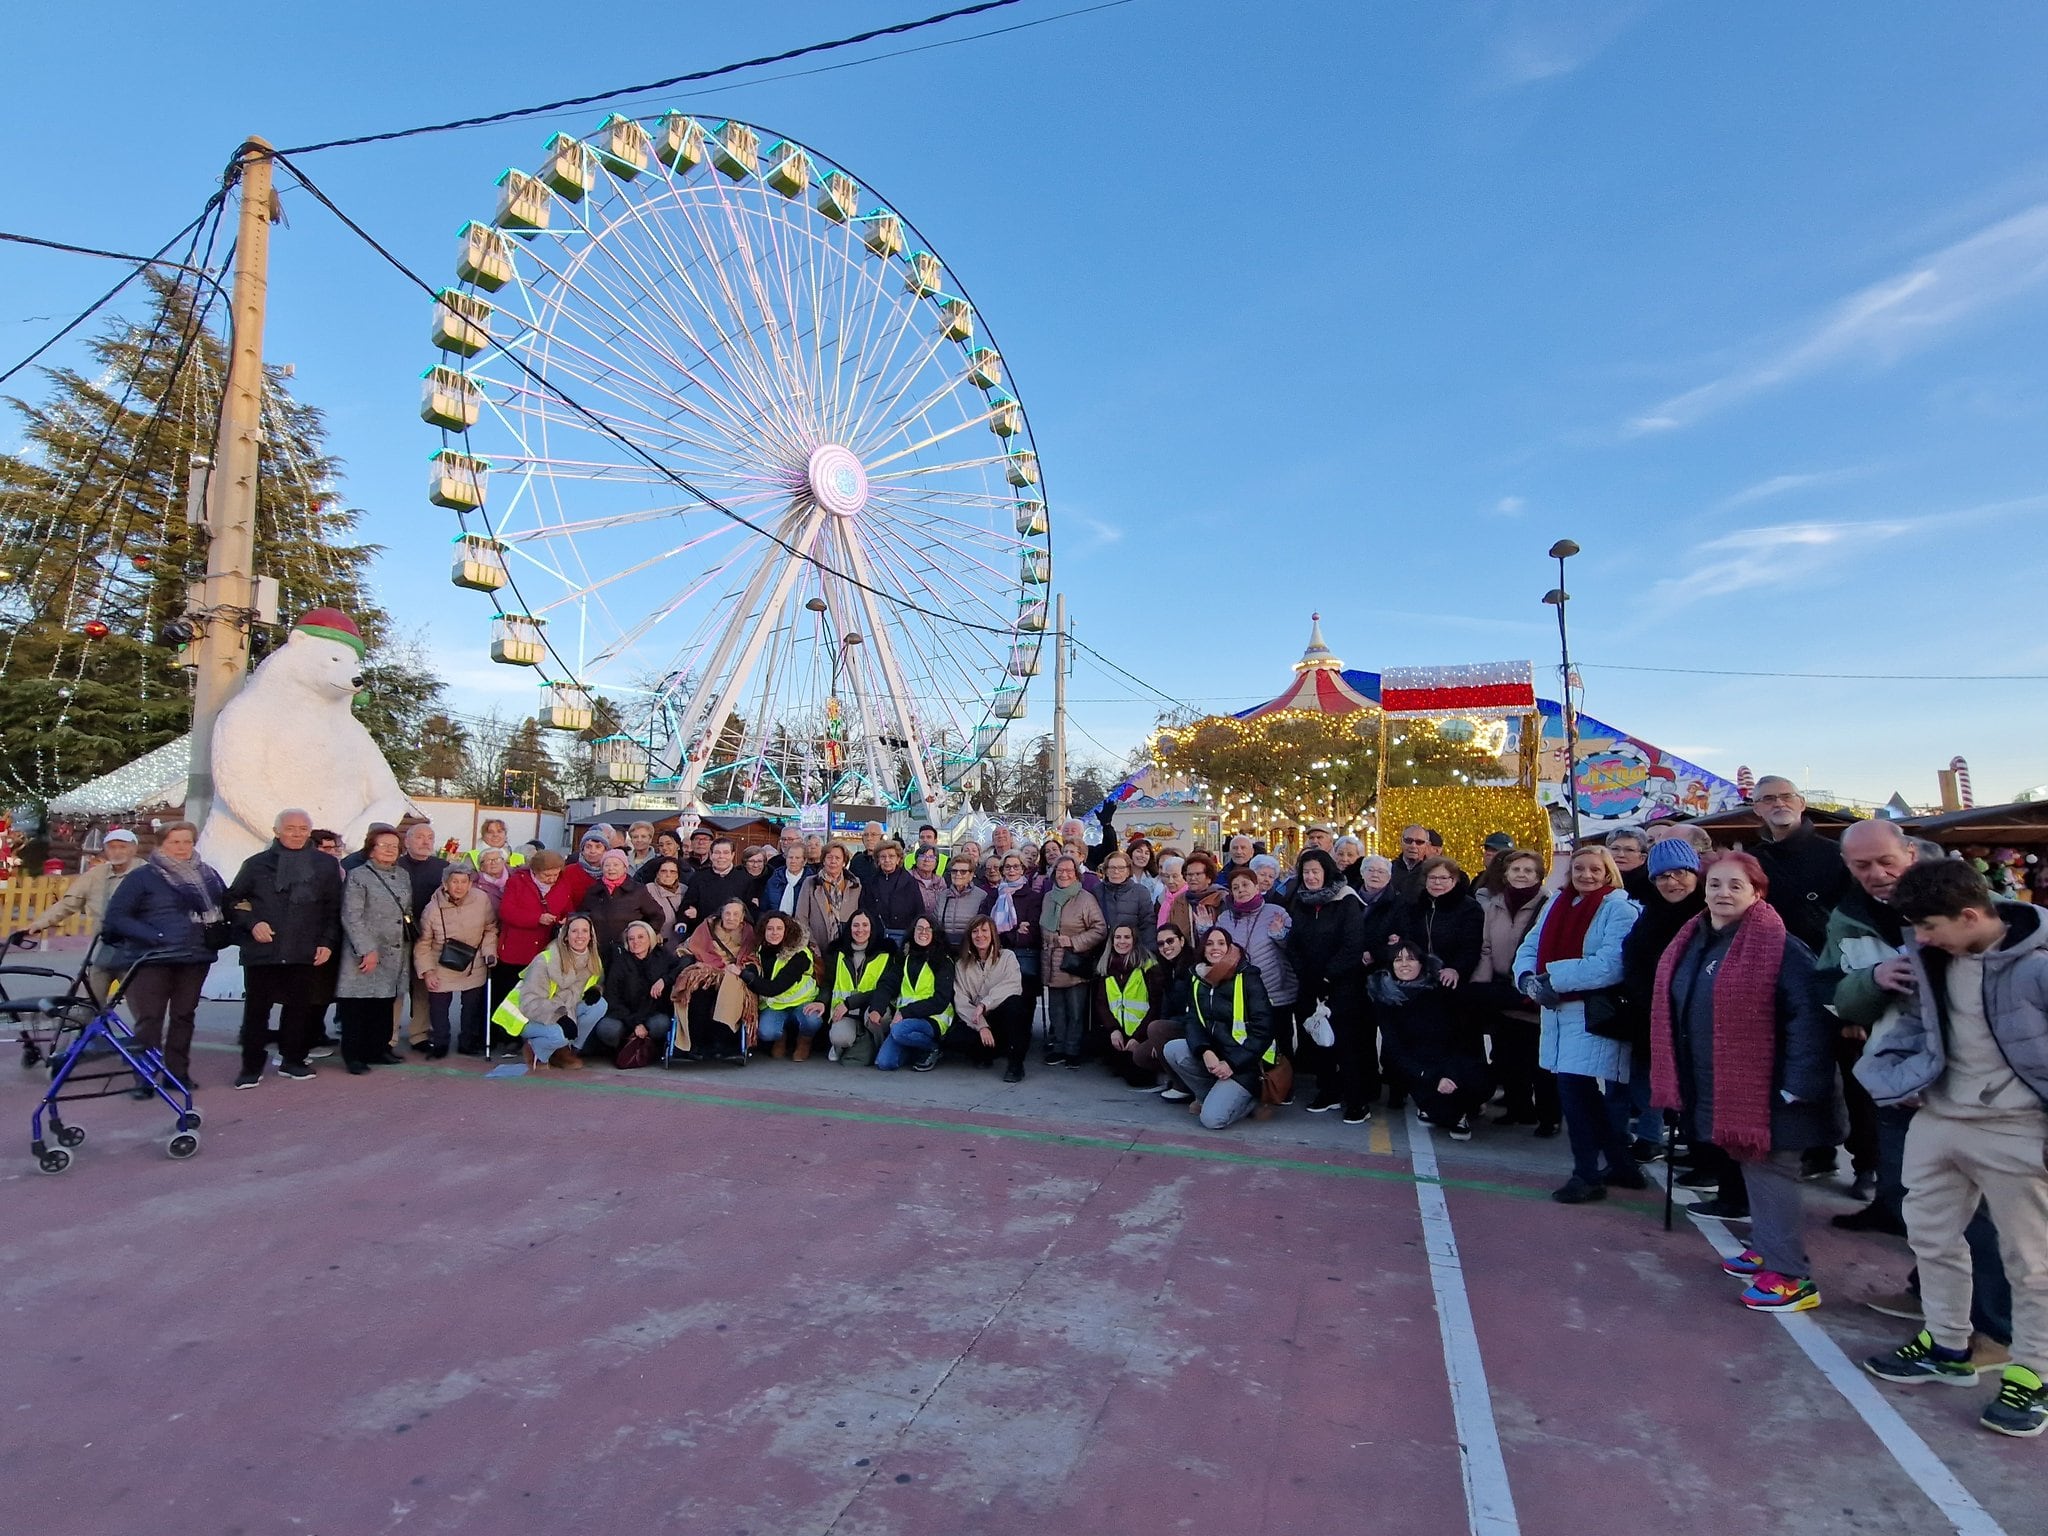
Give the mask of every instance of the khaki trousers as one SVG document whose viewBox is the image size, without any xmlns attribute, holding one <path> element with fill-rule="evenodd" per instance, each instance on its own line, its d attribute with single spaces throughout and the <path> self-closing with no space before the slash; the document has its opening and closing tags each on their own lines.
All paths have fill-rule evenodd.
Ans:
<svg viewBox="0 0 2048 1536">
<path fill-rule="evenodd" d="M 1907 1131 L 1902 1171 L 1906 1188 L 1903 1212 L 1918 1265 L 1926 1325 L 1937 1343 L 1949 1348 L 1968 1348 L 1971 1336 L 1972 1264 L 1964 1233 L 1982 1198 L 1997 1230 L 2001 1256 L 2012 1291 L 2012 1360 L 2038 1371 L 2048 1369 L 2048 1137 L 2048 1114 L 1977 1119 L 1945 1115 L 1925 1106 L 1915 1114 Z"/>
</svg>

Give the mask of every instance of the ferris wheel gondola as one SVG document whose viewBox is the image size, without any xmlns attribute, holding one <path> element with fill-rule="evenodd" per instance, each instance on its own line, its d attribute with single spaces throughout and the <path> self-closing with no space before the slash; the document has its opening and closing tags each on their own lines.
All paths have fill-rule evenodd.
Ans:
<svg viewBox="0 0 2048 1536">
<path fill-rule="evenodd" d="M 461 520 L 453 579 L 496 600 L 493 658 L 539 668 L 548 682 L 624 706 L 653 773 L 683 803 L 761 806 L 841 798 L 936 810 L 1021 714 L 1043 636 L 1051 532 L 1037 449 L 1014 377 L 954 272 L 907 219 L 814 149 L 746 124 L 670 113 L 647 120 L 608 116 L 588 139 L 554 134 L 536 171 L 504 171 L 493 218 L 461 228 L 453 286 L 437 295 L 431 336 L 441 358 L 423 375 L 421 416 L 441 430 L 428 497 Z"/>
</svg>

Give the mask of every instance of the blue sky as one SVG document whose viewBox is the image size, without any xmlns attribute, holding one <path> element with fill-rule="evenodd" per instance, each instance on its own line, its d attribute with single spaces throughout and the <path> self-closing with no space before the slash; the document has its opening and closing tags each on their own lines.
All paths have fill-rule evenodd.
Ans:
<svg viewBox="0 0 2048 1536">
<path fill-rule="evenodd" d="M 1983 4 L 1303 3 L 1142 0 L 1092 15 L 836 73 L 636 102 L 746 118 L 816 145 L 905 209 L 969 283 L 1011 366 L 1044 459 L 1058 573 L 1083 638 L 1180 700 L 1236 708 L 1277 693 L 1318 608 L 1333 648 L 1354 667 L 1554 656 L 1546 546 L 1574 537 L 1572 621 L 1591 712 L 1729 775 L 1739 762 L 1868 799 L 1933 797 L 1935 769 L 1966 754 L 1983 800 L 2048 780 L 2038 723 L 2043 684 L 1728 678 L 1616 669 L 2047 674 L 2048 468 L 2048 9 Z M 0 121 L 16 151 L 4 227 L 120 249 L 149 249 L 189 216 L 244 133 L 286 144 L 522 104 L 728 60 L 911 15 L 901 0 L 688 9 L 665 39 L 638 12 L 578 13 L 516 1 L 444 18 L 392 3 L 273 9 L 242 81 L 220 74 L 227 7 L 97 6 L 89 31 L 52 6 L 11 17 Z M 488 604 L 446 584 L 448 517 L 423 504 L 416 374 L 428 361 L 425 303 L 299 193 L 275 242 L 269 352 L 326 411 L 369 537 L 386 545 L 380 591 L 402 622 L 425 628 L 465 708 L 526 702 L 531 682 L 486 660 Z M 402 257 L 439 276 L 463 219 L 487 214 L 497 171 L 534 163 L 549 131 L 588 129 L 602 108 L 536 121 L 313 157 L 308 169 Z M 0 247 L 0 351 L 9 361 L 111 281 L 107 264 Z M 1145 735 L 1154 703 L 1084 660 L 1071 688 L 1081 737 L 1120 751 Z M 1041 0 L 944 35 L 1071 8 Z"/>
</svg>

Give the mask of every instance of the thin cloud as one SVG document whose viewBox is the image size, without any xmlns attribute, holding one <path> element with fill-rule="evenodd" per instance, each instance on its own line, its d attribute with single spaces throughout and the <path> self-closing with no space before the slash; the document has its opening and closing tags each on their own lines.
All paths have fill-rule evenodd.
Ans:
<svg viewBox="0 0 2048 1536">
<path fill-rule="evenodd" d="M 1630 436 L 1678 430 L 1754 395 L 1827 368 L 1854 362 L 1882 366 L 1934 341 L 1962 322 L 2014 299 L 2048 279 L 2048 201 L 1993 224 L 1847 297 L 1805 332 L 1761 361 L 1661 402 L 1628 422 Z"/>
<path fill-rule="evenodd" d="M 1499 499 L 1494 508 L 1495 513 L 1507 516 L 1517 516 L 1526 509 L 1526 499 L 1518 495 L 1508 495 Z"/>
<path fill-rule="evenodd" d="M 1826 471 L 1778 474 L 1738 490 L 1720 503 L 1722 510 L 1731 509 L 1818 487 L 1836 484 L 1862 477 L 1872 472 L 1875 466 L 1858 466 Z"/>
<path fill-rule="evenodd" d="M 1125 535 L 1122 528 L 1083 513 L 1077 513 L 1069 509 L 1064 512 L 1061 520 L 1063 524 L 1077 524 L 1088 535 L 1081 547 L 1085 550 L 1119 543 Z"/>
<path fill-rule="evenodd" d="M 1647 9 L 1641 2 L 1599 5 L 1587 0 L 1578 0 L 1569 8 L 1513 2 L 1505 8 L 1504 22 L 1488 41 L 1487 84 L 1496 89 L 1513 89 L 1564 78 L 1585 67 L 1613 44 Z"/>
<path fill-rule="evenodd" d="M 1838 561 L 1845 545 L 1865 546 L 1895 539 L 1920 526 L 1913 520 L 1793 523 L 1740 530 L 1697 544 L 1689 554 L 1690 569 L 1683 575 L 1659 581 L 1653 589 L 1653 598 L 1664 605 L 1683 604 L 1755 589 L 1800 586 Z"/>
</svg>

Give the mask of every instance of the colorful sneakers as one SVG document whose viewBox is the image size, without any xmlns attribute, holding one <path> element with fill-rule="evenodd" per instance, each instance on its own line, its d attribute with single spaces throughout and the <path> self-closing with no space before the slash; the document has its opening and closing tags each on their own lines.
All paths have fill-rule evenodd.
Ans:
<svg viewBox="0 0 2048 1536">
<path fill-rule="evenodd" d="M 1725 1258 L 1720 1262 L 1724 1274 L 1740 1278 L 1751 1278 L 1764 1270 L 1763 1258 L 1759 1251 L 1752 1248 L 1745 1248 L 1737 1255 Z"/>
<path fill-rule="evenodd" d="M 1985 1409 L 1979 1421 L 1984 1428 L 2008 1436 L 2026 1438 L 2040 1435 L 2048 1425 L 2048 1399 L 2041 1376 L 2024 1366 L 2009 1366 L 2004 1370 L 1998 1395 Z"/>
<path fill-rule="evenodd" d="M 1978 1368 L 1971 1360 L 1969 1350 L 1950 1350 L 1935 1343 L 1930 1333 L 1923 1329 L 1913 1338 L 1893 1351 L 1866 1359 L 1863 1363 L 1869 1373 L 1885 1381 L 1905 1385 L 1938 1382 L 1968 1386 L 1977 1380 Z"/>
<path fill-rule="evenodd" d="M 1794 1312 L 1814 1309 L 1822 1303 L 1816 1284 L 1810 1277 L 1793 1277 L 1759 1269 L 1740 1297 L 1743 1304 L 1752 1310 L 1776 1312 Z"/>
</svg>

